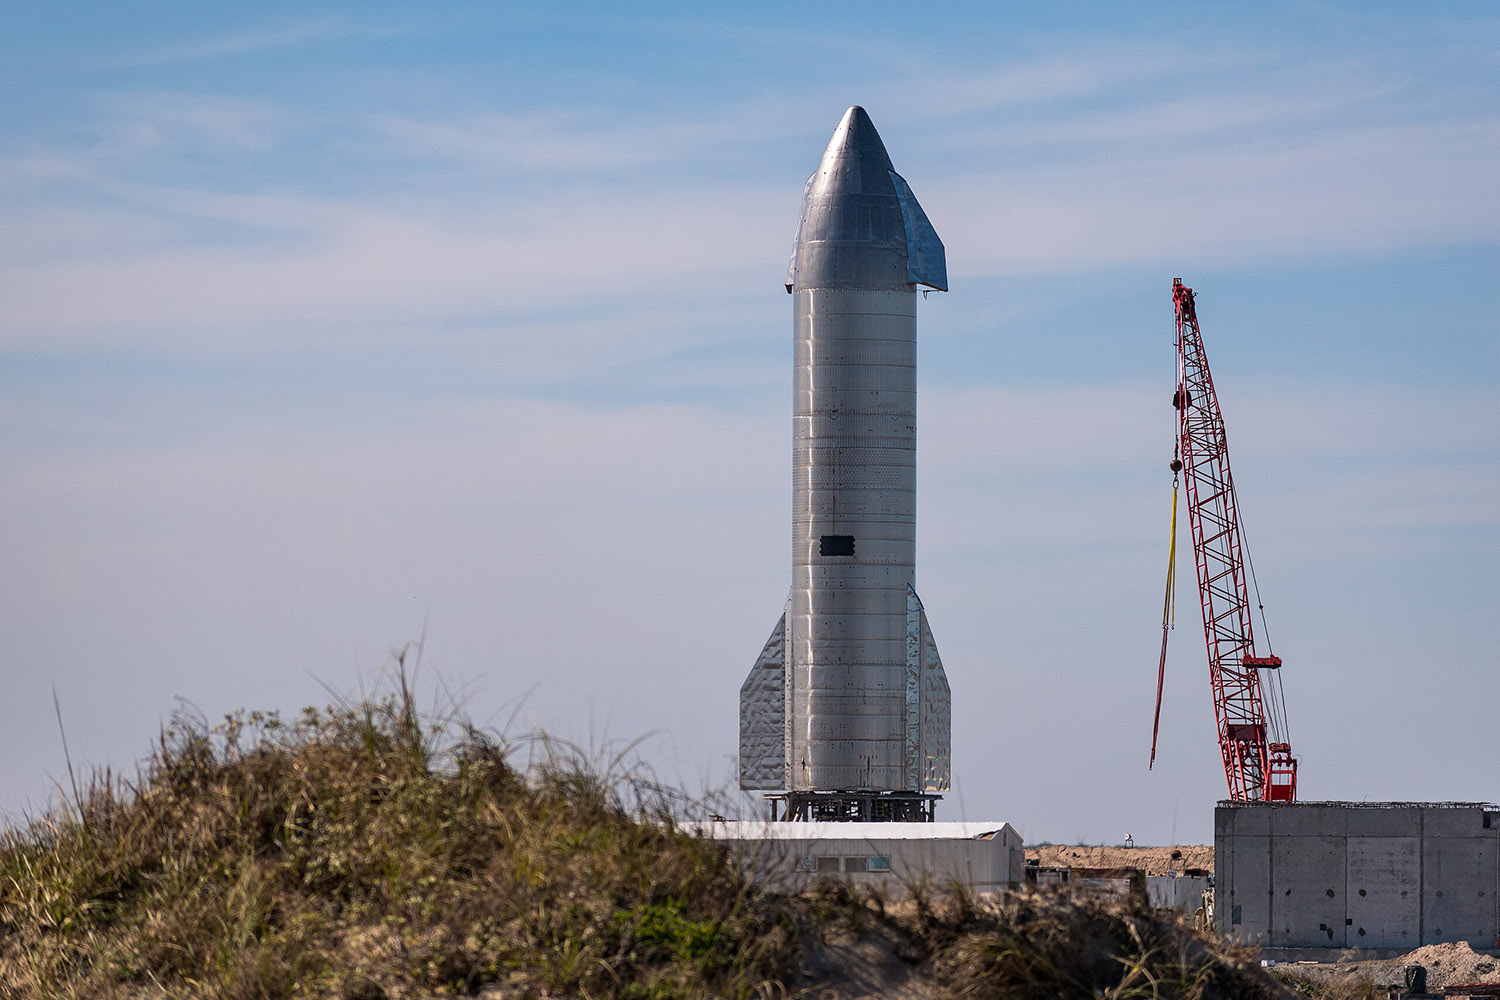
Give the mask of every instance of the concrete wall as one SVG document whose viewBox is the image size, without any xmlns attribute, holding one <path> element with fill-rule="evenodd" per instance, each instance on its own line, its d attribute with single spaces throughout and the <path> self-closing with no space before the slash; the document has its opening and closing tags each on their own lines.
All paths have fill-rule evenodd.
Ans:
<svg viewBox="0 0 1500 1000">
<path fill-rule="evenodd" d="M 1204 893 L 1212 888 L 1212 879 L 1207 876 L 1164 875 L 1145 877 L 1148 901 L 1154 906 L 1172 908 L 1191 916 L 1204 904 Z"/>
<path fill-rule="evenodd" d="M 1221 931 L 1265 947 L 1407 949 L 1430 943 L 1464 941 L 1476 948 L 1500 948 L 1500 807 L 1468 803 L 1362 803 L 1312 802 L 1272 804 L 1220 802 L 1215 814 L 1215 922 Z"/>
</svg>

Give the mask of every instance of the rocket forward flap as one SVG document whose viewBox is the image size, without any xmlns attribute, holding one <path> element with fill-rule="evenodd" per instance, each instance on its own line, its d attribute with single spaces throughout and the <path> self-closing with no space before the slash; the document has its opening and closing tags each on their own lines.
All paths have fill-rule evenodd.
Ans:
<svg viewBox="0 0 1500 1000">
<path fill-rule="evenodd" d="M 805 183 L 801 210 L 799 214 L 799 219 L 790 254 L 785 280 L 785 288 L 789 294 L 793 292 L 796 276 L 798 255 L 806 222 L 810 196 L 817 174 L 813 173 Z"/>
<path fill-rule="evenodd" d="M 907 280 L 913 284 L 925 285 L 940 291 L 948 291 L 944 245 L 905 180 L 894 171 L 890 171 L 890 177 L 896 190 L 906 236 L 907 252 Z"/>
<path fill-rule="evenodd" d="M 739 751 L 740 787 L 749 790 L 780 790 L 787 787 L 785 779 L 786 700 L 785 639 L 786 617 L 785 612 L 775 627 L 740 690 L 740 728 Z"/>
</svg>

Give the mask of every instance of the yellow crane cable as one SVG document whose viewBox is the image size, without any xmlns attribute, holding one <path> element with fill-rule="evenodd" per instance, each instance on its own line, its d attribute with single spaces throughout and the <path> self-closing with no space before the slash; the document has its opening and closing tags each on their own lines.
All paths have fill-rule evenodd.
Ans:
<svg viewBox="0 0 1500 1000">
<path fill-rule="evenodd" d="M 1163 619 L 1163 629 L 1175 628 L 1175 571 L 1177 534 L 1176 530 L 1179 489 L 1177 479 L 1174 475 L 1169 551 L 1169 563 L 1166 578 Z"/>
<path fill-rule="evenodd" d="M 1176 560 L 1177 518 L 1179 487 L 1178 477 L 1174 473 L 1169 548 L 1169 560 L 1166 578 L 1162 623 L 1162 638 L 1159 665 L 1151 754 L 1148 770 L 1154 765 L 1159 727 L 1168 639 L 1169 632 L 1175 627 L 1175 568 Z"/>
</svg>

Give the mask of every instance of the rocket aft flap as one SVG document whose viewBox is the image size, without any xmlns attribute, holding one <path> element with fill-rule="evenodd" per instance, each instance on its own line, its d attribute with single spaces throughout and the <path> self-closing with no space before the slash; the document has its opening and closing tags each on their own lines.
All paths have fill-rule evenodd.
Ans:
<svg viewBox="0 0 1500 1000">
<path fill-rule="evenodd" d="M 951 695 L 915 584 L 916 305 L 918 285 L 947 290 L 944 246 L 906 183 L 894 170 L 881 140 L 864 109 L 852 106 L 845 114 L 806 190 L 785 286 L 793 297 L 795 404 L 793 434 L 793 581 L 787 607 L 740 692 L 740 785 L 744 789 L 810 793 L 905 793 L 924 797 L 949 789 Z"/>
</svg>

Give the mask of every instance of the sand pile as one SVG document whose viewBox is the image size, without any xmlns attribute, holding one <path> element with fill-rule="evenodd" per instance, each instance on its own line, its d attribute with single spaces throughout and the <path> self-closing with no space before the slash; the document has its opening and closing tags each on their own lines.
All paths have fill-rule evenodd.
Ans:
<svg viewBox="0 0 1500 1000">
<path fill-rule="evenodd" d="M 1025 848 L 1028 861 L 1035 860 L 1043 867 L 1066 867 L 1109 868 L 1128 867 L 1142 869 L 1146 875 L 1167 875 L 1171 870 L 1181 874 L 1188 868 L 1212 871 L 1214 865 L 1212 845 L 1190 845 L 1147 847 L 1064 845 L 1039 845 Z M 1180 858 L 1173 858 L 1174 852 L 1180 854 Z"/>
<path fill-rule="evenodd" d="M 1408 965 L 1422 965 L 1427 969 L 1429 989 L 1455 984 L 1488 983 L 1500 983 L 1500 960 L 1483 953 L 1476 953 L 1466 941 L 1423 946 L 1403 956 L 1380 963 L 1369 964 L 1392 966 L 1398 971 Z"/>
<path fill-rule="evenodd" d="M 1297 962 L 1280 964 L 1273 969 L 1277 977 L 1290 984 L 1306 987 L 1304 994 L 1315 996 L 1339 984 L 1350 988 L 1364 982 L 1375 989 L 1403 985 L 1405 967 L 1421 964 L 1427 971 L 1427 990 L 1434 993 L 1457 984 L 1500 984 L 1500 960 L 1482 952 L 1477 953 L 1465 942 L 1427 945 L 1395 958 L 1379 960 L 1360 960 L 1358 951 L 1346 951 L 1334 962 Z"/>
</svg>

